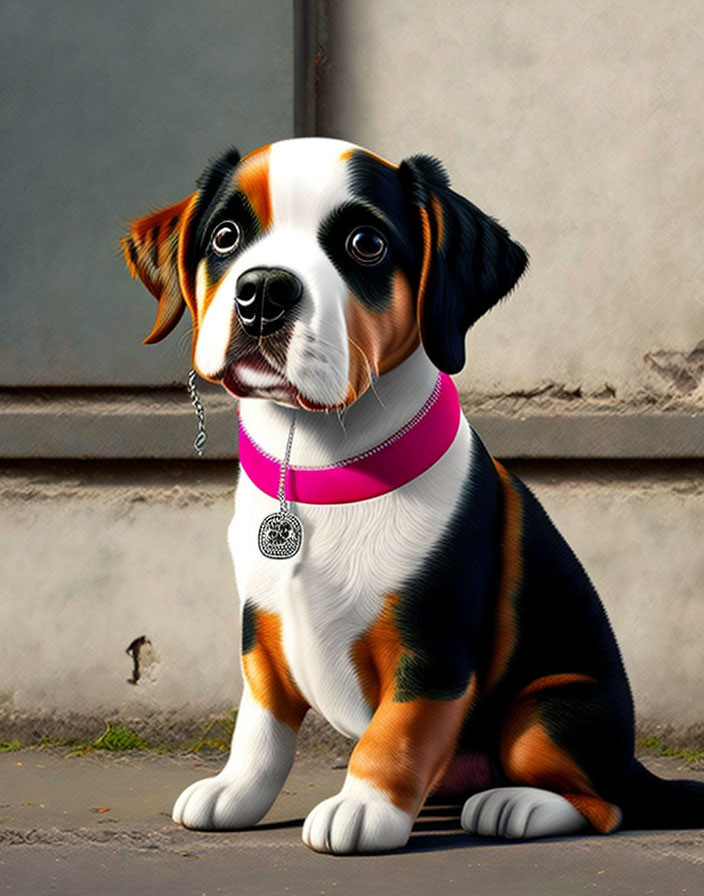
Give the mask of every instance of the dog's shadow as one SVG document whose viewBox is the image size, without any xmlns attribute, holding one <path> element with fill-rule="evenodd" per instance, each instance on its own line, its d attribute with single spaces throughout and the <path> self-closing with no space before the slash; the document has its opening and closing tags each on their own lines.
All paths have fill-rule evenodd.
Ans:
<svg viewBox="0 0 704 896">
<path fill-rule="evenodd" d="M 414 825 L 411 837 L 402 852 L 409 852 L 448 849 L 466 847 L 474 842 L 486 842 L 472 837 L 461 829 L 459 820 L 461 807 L 457 805 L 427 805 L 421 811 Z M 293 818 L 279 821 L 260 823 L 250 830 L 265 831 L 274 831 L 301 828 L 304 822 L 304 818 Z"/>
<path fill-rule="evenodd" d="M 461 829 L 460 823 L 461 805 L 437 805 L 429 804 L 422 809 L 415 823 L 408 843 L 400 850 L 379 853 L 375 855 L 395 854 L 399 852 L 404 854 L 461 849 L 489 845 L 494 846 L 501 845 L 507 849 L 527 841 L 474 836 Z M 303 817 L 259 824 L 248 830 L 265 831 L 274 831 L 294 829 L 300 829 L 304 823 Z M 561 842 L 572 838 L 551 838 L 551 842 Z"/>
<path fill-rule="evenodd" d="M 475 841 L 480 842 L 462 830 L 460 824 L 461 805 L 430 804 L 425 805 L 419 814 L 404 852 L 422 852 L 466 848 Z"/>
</svg>

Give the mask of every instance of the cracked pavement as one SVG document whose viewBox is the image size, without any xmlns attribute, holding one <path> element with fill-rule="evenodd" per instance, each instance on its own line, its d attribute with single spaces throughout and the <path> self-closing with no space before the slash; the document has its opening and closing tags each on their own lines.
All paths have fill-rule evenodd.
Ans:
<svg viewBox="0 0 704 896">
<path fill-rule="evenodd" d="M 588 892 L 628 896 L 698 894 L 704 891 L 704 831 L 622 832 L 612 835 L 528 842 L 491 841 L 471 838 L 459 829 L 458 808 L 424 808 L 405 851 L 385 855 L 343 858 L 314 854 L 300 840 L 302 820 L 317 802 L 339 790 L 345 770 L 328 756 L 300 755 L 280 797 L 261 824 L 245 832 L 203 833 L 181 829 L 170 820 L 171 805 L 183 787 L 200 777 L 217 773 L 225 757 L 165 756 L 139 752 L 118 754 L 93 753 L 71 759 L 56 751 L 35 749 L 0 755 L 0 894 L 27 896 L 50 893 L 95 896 L 120 892 L 145 892 L 151 896 L 232 893 L 248 896 L 378 893 L 412 896 L 439 890 L 443 892 L 561 896 Z M 695 771 L 674 759 L 647 757 L 645 762 L 661 776 L 704 778 L 704 771 Z"/>
</svg>

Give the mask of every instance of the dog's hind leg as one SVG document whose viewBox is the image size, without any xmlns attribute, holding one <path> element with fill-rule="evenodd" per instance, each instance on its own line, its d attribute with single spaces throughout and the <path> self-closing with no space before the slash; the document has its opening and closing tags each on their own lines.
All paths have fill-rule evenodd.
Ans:
<svg viewBox="0 0 704 896">
<path fill-rule="evenodd" d="M 547 790 L 529 787 L 499 787 L 478 793 L 469 798 L 463 806 L 460 825 L 468 832 L 478 836 L 500 837 L 520 839 L 554 836 L 567 836 L 590 831 L 590 823 L 565 797 Z"/>
<path fill-rule="evenodd" d="M 611 799 L 618 789 L 619 768 L 624 774 L 630 763 L 627 753 L 628 738 L 619 737 L 618 713 L 612 715 L 610 727 L 608 707 L 613 702 L 593 678 L 583 675 L 556 675 L 539 679 L 526 688 L 511 705 L 501 737 L 501 764 L 505 774 L 513 784 L 525 786 L 498 788 L 473 795 L 463 807 L 462 826 L 469 832 L 486 836 L 525 837 L 563 836 L 591 831 L 609 833 L 618 828 L 622 819 L 621 809 L 603 794 L 605 789 Z"/>
<path fill-rule="evenodd" d="M 186 827 L 201 830 L 231 830 L 249 827 L 261 819 L 274 801 L 285 781 L 294 759 L 296 736 L 308 706 L 293 683 L 281 652 L 279 619 L 275 615 L 251 610 L 246 622 L 246 634 L 243 645 L 244 690 L 239 709 L 229 758 L 224 768 L 217 776 L 197 781 L 185 790 L 175 802 L 172 818 Z"/>
</svg>

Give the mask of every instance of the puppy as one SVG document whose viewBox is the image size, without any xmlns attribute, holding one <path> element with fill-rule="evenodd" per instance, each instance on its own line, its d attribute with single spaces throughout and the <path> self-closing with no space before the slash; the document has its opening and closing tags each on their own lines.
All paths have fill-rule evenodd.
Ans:
<svg viewBox="0 0 704 896">
<path fill-rule="evenodd" d="M 241 158 L 233 149 L 210 166 L 184 201 L 135 222 L 123 243 L 127 265 L 160 302 L 148 344 L 166 337 L 188 306 L 193 320 L 193 363 L 198 372 L 240 398 L 240 474 L 229 537 L 242 609 L 242 664 L 244 687 L 229 759 L 219 776 L 196 782 L 178 797 L 172 817 L 186 827 L 207 830 L 247 828 L 269 809 L 292 767 L 297 730 L 310 706 L 356 743 L 342 790 L 313 809 L 303 827 L 303 841 L 315 850 L 336 853 L 373 852 L 403 847 L 425 798 L 433 792 L 464 801 L 461 823 L 471 834 L 526 838 L 633 827 L 691 827 L 704 825 L 704 785 L 658 780 L 635 761 L 632 699 L 617 645 L 602 605 L 586 574 L 533 495 L 488 454 L 463 416 L 449 375 L 462 369 L 467 328 L 514 287 L 527 265 L 527 254 L 498 223 L 452 190 L 441 164 L 425 155 L 412 156 L 397 166 L 359 147 L 332 139 L 307 138 L 278 142 Z"/>
</svg>

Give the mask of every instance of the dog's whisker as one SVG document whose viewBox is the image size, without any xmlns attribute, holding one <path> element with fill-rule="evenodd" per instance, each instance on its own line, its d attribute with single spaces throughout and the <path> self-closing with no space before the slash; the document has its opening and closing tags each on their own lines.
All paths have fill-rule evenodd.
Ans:
<svg viewBox="0 0 704 896">
<path fill-rule="evenodd" d="M 371 363 L 363 349 L 348 335 L 348 340 L 351 345 L 358 350 L 363 359 L 368 378 L 368 385 L 381 407 L 385 409 L 385 405 L 378 394 L 375 387 L 376 376 Z"/>
<path fill-rule="evenodd" d="M 179 354 L 183 353 L 188 347 L 191 341 L 195 328 L 194 326 L 190 326 L 179 338 L 177 345 Z"/>
<path fill-rule="evenodd" d="M 364 364 L 364 368 L 367 374 L 368 381 L 367 385 L 373 388 L 373 378 L 372 367 L 366 354 L 359 344 L 348 334 L 347 336 L 349 344 L 358 351 L 362 358 Z"/>
<path fill-rule="evenodd" d="M 370 389 L 374 395 L 377 400 L 379 404 L 382 408 L 386 409 L 386 408 L 376 389 L 376 378 L 372 376 L 370 379 Z"/>
</svg>

